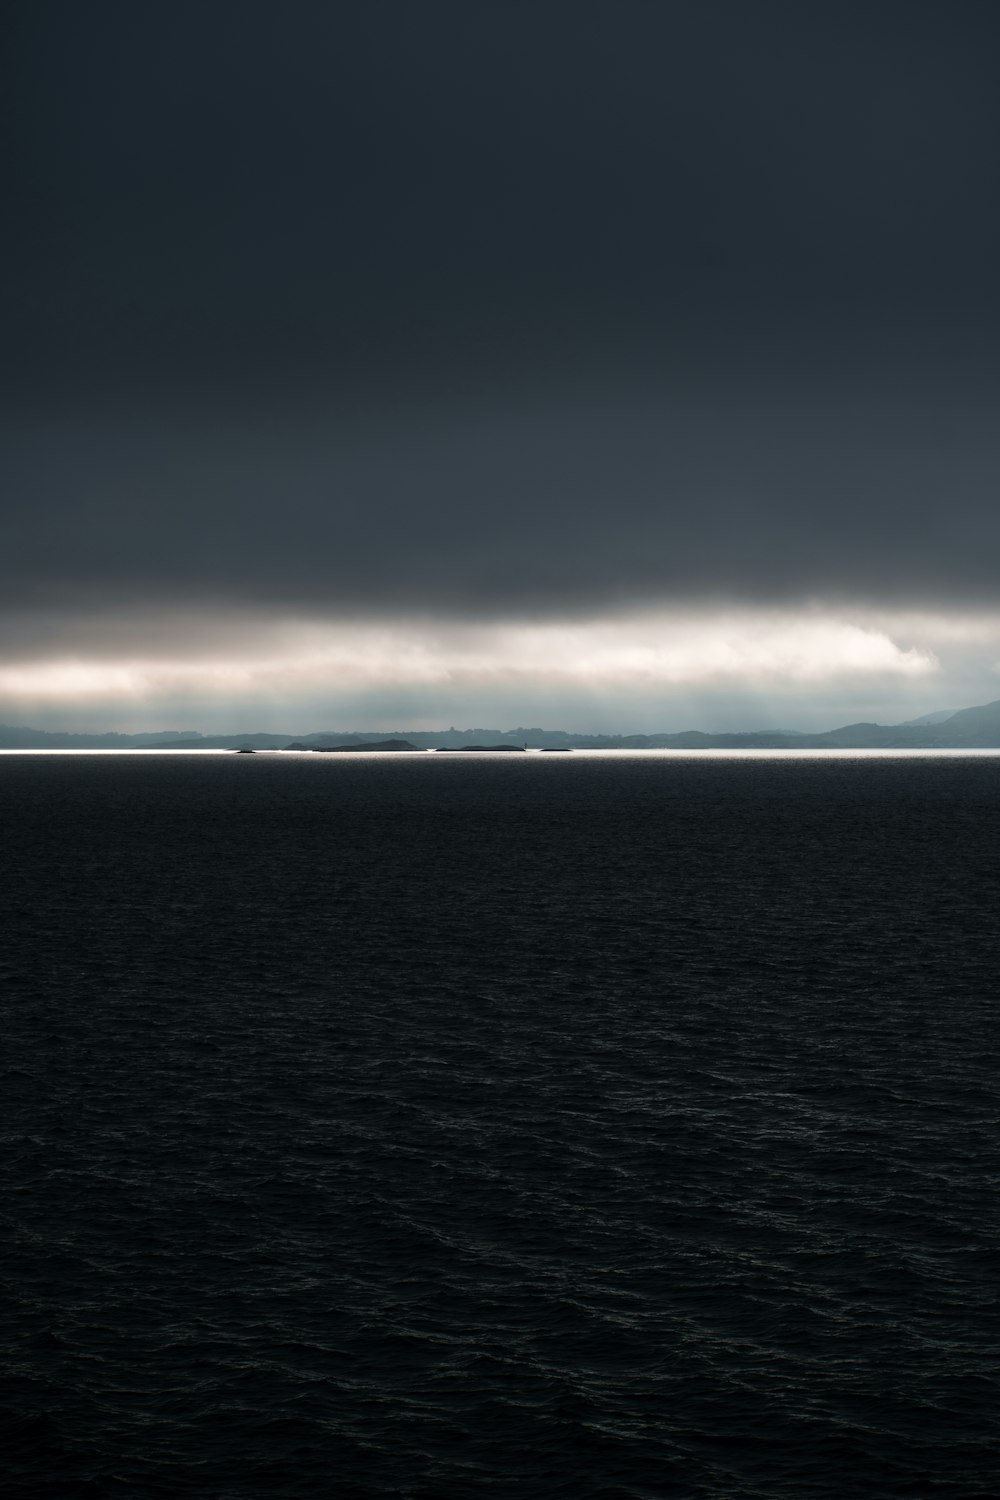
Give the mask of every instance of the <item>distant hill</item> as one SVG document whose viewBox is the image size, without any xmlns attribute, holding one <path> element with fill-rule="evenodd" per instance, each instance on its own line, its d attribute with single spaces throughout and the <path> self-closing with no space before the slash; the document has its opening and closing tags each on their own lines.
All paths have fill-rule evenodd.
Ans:
<svg viewBox="0 0 1000 1500">
<path fill-rule="evenodd" d="M 945 739 L 959 743 L 1000 745 L 1000 700 L 986 705 L 967 708 L 953 714 L 937 728 L 938 733 Z"/>
<path fill-rule="evenodd" d="M 173 750 L 177 749 L 250 748 L 274 749 L 283 748 L 291 736 L 259 733 L 218 736 L 203 735 L 196 731 L 165 731 L 130 734 L 115 732 L 101 733 L 46 731 L 20 726 L 0 725 L 0 749 L 124 749 Z"/>
<path fill-rule="evenodd" d="M 1000 748 L 1000 701 L 952 712 L 941 711 L 904 724 L 886 726 L 864 721 L 814 735 L 786 729 L 717 734 L 694 730 L 650 735 L 591 735 L 521 726 L 509 731 L 482 729 L 427 731 L 396 731 L 388 736 L 369 731 L 322 731 L 298 736 L 268 733 L 245 733 L 230 735 L 203 735 L 193 731 L 161 731 L 136 734 L 109 733 L 95 734 L 37 730 L 26 727 L 0 726 L 0 749 L 217 749 L 404 750 L 480 748 L 600 749 L 663 748 L 694 750 L 698 749 L 835 748 Z"/>
<path fill-rule="evenodd" d="M 920 727 L 940 724 L 952 718 L 956 710 L 945 710 L 930 713 L 915 719 L 908 721 L 897 727 Z"/>
</svg>

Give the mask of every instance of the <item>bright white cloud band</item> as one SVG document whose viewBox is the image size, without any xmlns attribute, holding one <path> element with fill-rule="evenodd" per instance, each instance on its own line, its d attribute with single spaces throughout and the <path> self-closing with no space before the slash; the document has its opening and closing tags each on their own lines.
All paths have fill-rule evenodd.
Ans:
<svg viewBox="0 0 1000 1500">
<path fill-rule="evenodd" d="M 467 624 L 414 622 L 318 623 L 207 622 L 203 641 L 189 618 L 172 630 L 169 620 L 137 632 L 142 645 L 130 651 L 125 630 L 98 648 L 53 651 L 46 657 L 0 664 L 0 700 L 18 704 L 148 699 L 167 694 L 256 694 L 289 699 L 319 690 L 526 685 L 611 690 L 722 684 L 819 684 L 878 676 L 914 680 L 937 670 L 934 638 L 955 639 L 955 625 L 915 632 L 911 621 L 903 638 L 888 623 L 864 623 L 811 613 L 739 612 L 708 616 L 649 614 L 581 622 Z M 972 635 L 1000 642 L 1000 620 L 973 628 Z"/>
</svg>

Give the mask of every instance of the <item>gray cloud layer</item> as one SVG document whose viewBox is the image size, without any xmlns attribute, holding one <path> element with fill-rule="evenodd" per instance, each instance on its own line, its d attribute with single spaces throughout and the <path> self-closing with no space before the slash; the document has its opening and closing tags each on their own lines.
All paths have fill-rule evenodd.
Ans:
<svg viewBox="0 0 1000 1500">
<path fill-rule="evenodd" d="M 996 327 L 999 12 L 974 0 L 810 4 L 733 0 L 620 3 L 298 5 L 108 4 L 84 8 L 35 1 L 10 9 L 13 128 L 5 154 L 8 215 L 4 317 L 10 396 L 0 594 L 21 647 L 41 651 L 60 634 L 59 611 L 111 634 L 142 605 L 342 615 L 501 617 L 590 614 L 649 602 L 825 599 L 963 606 L 992 601 L 999 552 Z"/>
<path fill-rule="evenodd" d="M 988 602 L 994 595 L 1000 533 L 1000 449 L 985 398 L 966 389 L 910 393 L 898 388 L 731 393 L 696 388 L 538 399 L 486 407 L 389 411 L 353 430 L 332 409 L 327 420 L 250 428 L 50 423 L 10 434 L 0 589 L 8 605 L 216 602 L 334 613 L 439 613 L 510 616 L 702 599 Z"/>
</svg>

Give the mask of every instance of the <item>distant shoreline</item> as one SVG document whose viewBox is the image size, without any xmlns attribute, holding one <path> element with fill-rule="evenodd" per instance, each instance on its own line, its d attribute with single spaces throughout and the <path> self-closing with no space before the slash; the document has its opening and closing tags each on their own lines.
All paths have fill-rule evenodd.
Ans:
<svg viewBox="0 0 1000 1500">
<path fill-rule="evenodd" d="M 681 760 L 700 759 L 758 759 L 763 760 L 929 758 L 942 759 L 1000 757 L 1000 746 L 850 747 L 801 747 L 693 748 L 660 747 L 596 748 L 574 748 L 572 759 L 657 758 Z M 460 748 L 448 753 L 417 749 L 403 753 L 353 749 L 333 755 L 318 755 L 314 752 L 281 748 L 256 750 L 253 755 L 268 758 L 280 757 L 299 760 L 306 756 L 322 763 L 374 757 L 397 760 L 441 760 L 446 763 L 469 756 L 478 761 L 500 755 L 504 761 L 562 763 L 570 756 L 553 756 L 537 751 L 513 757 L 501 751 L 477 752 Z M 236 757 L 240 751 L 224 747 L 176 748 L 154 747 L 81 748 L 0 747 L 0 758 L 33 756 L 60 757 Z"/>
<path fill-rule="evenodd" d="M 714 733 L 697 730 L 652 734 L 594 734 L 521 726 L 507 731 L 485 728 L 434 730 L 351 731 L 323 730 L 300 735 L 245 731 L 223 736 L 193 731 L 162 731 L 130 734 L 47 731 L 24 726 L 0 725 L 0 750 L 124 750 L 135 751 L 286 750 L 412 754 L 433 750 L 485 752 L 523 750 L 631 751 L 652 750 L 700 751 L 927 750 L 1000 749 L 1000 700 L 942 716 L 931 715 L 914 722 L 887 726 L 863 721 L 820 733 L 779 730 Z"/>
</svg>

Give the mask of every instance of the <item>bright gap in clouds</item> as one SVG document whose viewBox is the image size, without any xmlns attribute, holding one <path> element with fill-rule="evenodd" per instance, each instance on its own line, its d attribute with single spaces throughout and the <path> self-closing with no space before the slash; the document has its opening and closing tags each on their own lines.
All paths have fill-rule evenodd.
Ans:
<svg viewBox="0 0 1000 1500">
<path fill-rule="evenodd" d="M 291 703 L 324 691 L 455 689 L 488 692 L 489 688 L 582 689 L 598 694 L 684 687 L 821 685 L 880 676 L 903 679 L 927 678 L 939 664 L 931 644 L 897 639 L 887 626 L 816 614 L 744 612 L 710 616 L 641 614 L 581 622 L 506 622 L 466 624 L 434 622 L 235 622 L 229 630 L 216 618 L 201 643 L 188 617 L 181 633 L 168 619 L 136 633 L 142 648 L 129 651 L 127 629 L 77 650 L 53 649 L 48 657 L 9 661 L 0 668 L 0 701 L 29 708 L 32 704 L 150 701 L 180 693 L 210 698 L 221 694 Z"/>
</svg>

